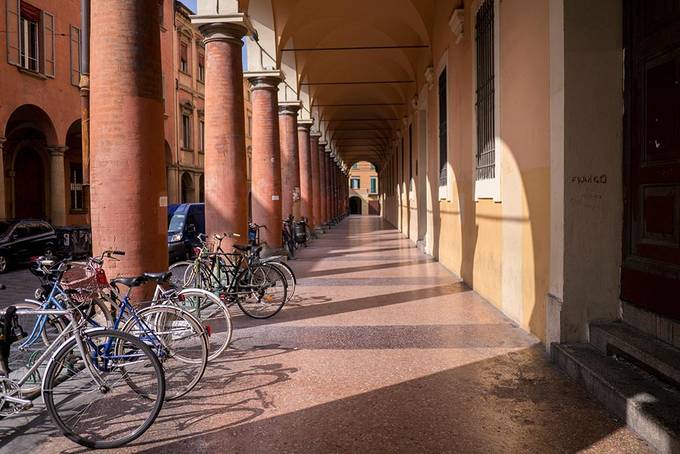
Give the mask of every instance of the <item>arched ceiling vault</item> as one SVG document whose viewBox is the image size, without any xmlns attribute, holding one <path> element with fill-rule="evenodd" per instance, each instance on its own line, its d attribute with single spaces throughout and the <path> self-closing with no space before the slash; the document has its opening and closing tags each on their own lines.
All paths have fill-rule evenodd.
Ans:
<svg viewBox="0 0 680 454">
<path fill-rule="evenodd" d="M 382 166 L 392 149 L 392 141 L 403 117 L 407 116 L 426 67 L 433 64 L 430 47 L 435 0 L 241 0 L 240 8 L 251 16 L 261 38 L 266 37 L 268 43 L 259 43 L 276 55 L 277 65 L 286 67 L 286 83 L 295 88 L 309 108 L 318 128 L 333 149 L 345 164 L 363 160 Z"/>
</svg>

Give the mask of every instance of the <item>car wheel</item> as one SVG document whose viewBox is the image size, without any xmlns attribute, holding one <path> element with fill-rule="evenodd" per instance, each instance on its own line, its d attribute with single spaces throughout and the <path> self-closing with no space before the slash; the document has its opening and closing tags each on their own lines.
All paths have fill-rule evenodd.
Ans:
<svg viewBox="0 0 680 454">
<path fill-rule="evenodd" d="M 7 271 L 8 267 L 8 261 L 6 256 L 2 255 L 0 255 L 0 273 L 4 273 Z"/>
<path fill-rule="evenodd" d="M 53 248 L 51 245 L 48 245 L 45 249 L 43 254 L 44 256 L 49 258 L 54 257 Z"/>
</svg>

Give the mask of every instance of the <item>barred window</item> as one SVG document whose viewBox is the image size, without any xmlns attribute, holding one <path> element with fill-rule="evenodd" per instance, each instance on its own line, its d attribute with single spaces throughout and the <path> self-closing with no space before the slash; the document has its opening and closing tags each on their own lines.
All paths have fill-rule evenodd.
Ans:
<svg viewBox="0 0 680 454">
<path fill-rule="evenodd" d="M 448 159 L 447 138 L 447 71 L 445 68 L 439 76 L 438 87 L 439 121 L 439 187 L 447 187 L 447 161 Z"/>
<path fill-rule="evenodd" d="M 475 38 L 476 44 L 476 109 L 477 131 L 476 169 L 476 180 L 495 179 L 495 90 L 494 57 L 494 0 L 485 0 L 476 14 Z"/>
</svg>

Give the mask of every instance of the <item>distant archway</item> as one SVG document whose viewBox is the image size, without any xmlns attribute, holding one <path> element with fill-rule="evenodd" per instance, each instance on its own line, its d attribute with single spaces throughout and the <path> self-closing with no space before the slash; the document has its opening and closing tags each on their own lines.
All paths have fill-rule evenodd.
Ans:
<svg viewBox="0 0 680 454">
<path fill-rule="evenodd" d="M 363 214 L 362 213 L 362 202 L 361 198 L 357 196 L 352 196 L 354 197 L 350 197 L 349 201 L 350 209 L 350 214 L 357 215 Z"/>
<path fill-rule="evenodd" d="M 201 174 L 199 178 L 199 202 L 204 204 L 205 200 L 205 191 L 204 174 Z"/>
</svg>

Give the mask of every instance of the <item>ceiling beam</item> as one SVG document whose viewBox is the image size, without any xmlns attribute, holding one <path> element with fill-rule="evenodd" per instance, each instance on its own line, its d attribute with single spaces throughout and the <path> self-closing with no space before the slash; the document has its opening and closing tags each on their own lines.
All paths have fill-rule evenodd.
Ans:
<svg viewBox="0 0 680 454">
<path fill-rule="evenodd" d="M 414 80 L 366 80 L 364 81 L 334 81 L 312 82 L 303 82 L 299 85 L 306 86 L 333 85 L 365 85 L 388 84 L 408 84 L 417 82 Z"/>
<path fill-rule="evenodd" d="M 303 47 L 295 48 L 285 48 L 279 50 L 282 52 L 310 52 L 343 51 L 358 51 L 375 50 L 408 49 L 419 49 L 428 48 L 431 46 L 424 44 L 405 44 L 401 45 L 376 45 L 354 46 L 321 47 L 315 47 L 307 48 Z"/>
<path fill-rule="evenodd" d="M 387 102 L 383 103 L 348 103 L 326 104 L 313 104 L 313 107 L 363 107 L 386 106 L 403 106 L 407 104 L 404 102 Z"/>
</svg>

